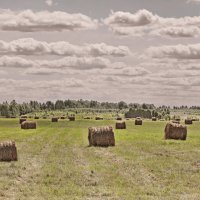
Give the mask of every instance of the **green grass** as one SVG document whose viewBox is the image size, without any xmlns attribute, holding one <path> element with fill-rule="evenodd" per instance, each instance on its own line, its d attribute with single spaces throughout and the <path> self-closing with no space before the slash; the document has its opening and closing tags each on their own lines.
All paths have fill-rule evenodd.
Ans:
<svg viewBox="0 0 200 200">
<path fill-rule="evenodd" d="M 39 200 L 48 199 L 68 200 L 79 199 L 105 200 L 109 199 L 118 200 L 150 199 L 154 200 L 189 199 L 200 199 L 200 123 L 197 122 L 188 128 L 188 137 L 186 141 L 163 140 L 163 131 L 166 122 L 157 122 L 145 121 L 143 126 L 135 126 L 132 120 L 127 121 L 127 130 L 115 130 L 116 146 L 107 148 L 92 147 L 88 147 L 87 132 L 88 127 L 92 126 L 109 125 L 114 125 L 115 121 L 78 120 L 74 122 L 70 122 L 63 120 L 56 123 L 51 123 L 50 120 L 37 120 L 38 126 L 37 130 L 21 130 L 17 119 L 0 119 L 0 141 L 11 139 L 16 141 L 19 161 L 7 163 L 0 162 L 0 199 L 16 199 L 24 200 L 35 199 Z"/>
</svg>

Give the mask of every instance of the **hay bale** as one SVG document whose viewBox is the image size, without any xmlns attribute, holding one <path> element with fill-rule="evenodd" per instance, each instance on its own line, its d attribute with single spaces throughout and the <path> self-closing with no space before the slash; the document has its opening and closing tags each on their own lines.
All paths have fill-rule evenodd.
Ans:
<svg viewBox="0 0 200 200">
<path fill-rule="evenodd" d="M 156 117 L 152 117 L 152 121 L 157 121 L 157 118 Z"/>
<path fill-rule="evenodd" d="M 121 117 L 117 117 L 116 120 L 122 120 L 122 118 Z"/>
<path fill-rule="evenodd" d="M 103 117 L 95 117 L 95 120 L 103 120 Z"/>
<path fill-rule="evenodd" d="M 88 117 L 84 117 L 84 119 L 88 119 L 88 120 L 92 118 Z"/>
<path fill-rule="evenodd" d="M 54 122 L 58 122 L 58 117 L 52 117 L 51 121 Z"/>
<path fill-rule="evenodd" d="M 70 116 L 68 117 L 69 121 L 75 121 L 75 116 Z"/>
<path fill-rule="evenodd" d="M 39 117 L 37 116 L 35 116 L 34 119 L 39 119 Z"/>
<path fill-rule="evenodd" d="M 126 124 L 123 120 L 123 122 L 116 122 L 116 124 L 115 128 L 118 129 L 126 129 Z"/>
<path fill-rule="evenodd" d="M 165 128 L 165 139 L 169 139 L 182 140 L 186 140 L 187 134 L 187 126 L 175 123 L 170 122 L 169 124 L 168 122 Z"/>
<path fill-rule="evenodd" d="M 185 119 L 185 123 L 186 125 L 190 125 L 194 123 L 193 122 L 192 119 Z"/>
<path fill-rule="evenodd" d="M 36 129 L 36 122 L 30 121 L 24 121 L 23 123 L 22 121 L 21 128 L 22 129 Z"/>
<path fill-rule="evenodd" d="M 20 124 L 28 119 L 24 118 L 20 118 L 19 120 L 19 124 Z"/>
<path fill-rule="evenodd" d="M 112 126 L 106 126 L 104 127 L 90 127 L 88 130 L 88 135 L 89 145 L 92 146 L 100 146 L 104 147 L 111 146 L 115 146 L 115 141 L 114 132 Z"/>
<path fill-rule="evenodd" d="M 140 119 L 136 118 L 135 121 L 135 125 L 142 125 L 143 122 L 141 118 Z"/>
<path fill-rule="evenodd" d="M 1 142 L 0 145 L 0 161 L 17 161 L 17 150 L 15 144 L 15 142 L 11 141 L 4 141 L 6 142 Z"/>
</svg>

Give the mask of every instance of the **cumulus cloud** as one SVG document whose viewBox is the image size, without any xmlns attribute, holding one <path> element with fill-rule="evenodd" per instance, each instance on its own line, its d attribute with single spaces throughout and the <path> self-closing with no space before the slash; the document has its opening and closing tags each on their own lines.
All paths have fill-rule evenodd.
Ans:
<svg viewBox="0 0 200 200">
<path fill-rule="evenodd" d="M 200 0 L 188 0 L 187 3 L 198 3 L 196 4 L 200 3 Z"/>
<path fill-rule="evenodd" d="M 41 67 L 42 71 L 44 68 L 57 69 L 64 69 L 66 68 L 78 70 L 87 70 L 98 69 L 102 69 L 110 67 L 120 66 L 124 66 L 124 63 L 120 63 L 120 62 L 113 63 L 108 59 L 100 57 L 65 57 L 61 59 L 53 60 L 33 60 L 27 59 L 20 57 L 15 56 L 17 57 L 2 56 L 1 58 L 0 56 L 0 67 L 9 68 L 9 67 L 16 68 L 36 68 L 40 69 Z"/>
<path fill-rule="evenodd" d="M 0 40 L 0 54 L 2 55 L 6 54 L 7 56 L 8 54 L 15 55 L 46 55 L 44 54 L 63 56 L 96 56 L 94 57 L 101 56 L 107 56 L 122 57 L 130 55 L 131 53 L 128 47 L 124 46 L 114 46 L 108 45 L 104 43 L 90 44 L 85 44 L 81 46 L 79 45 L 74 45 L 64 41 L 53 42 L 49 43 L 44 41 L 39 41 L 32 38 L 24 38 L 22 39 L 15 40 L 13 41 L 7 42 Z"/>
<path fill-rule="evenodd" d="M 9 10 L 1 10 L 0 13 L 0 30 L 5 31 L 15 31 L 26 32 L 47 31 L 66 31 L 64 30 L 71 31 L 89 29 L 96 29 L 98 25 L 98 21 L 94 20 L 87 16 L 79 13 L 74 14 L 70 14 L 65 12 L 57 11 L 53 12 L 45 11 L 38 12 L 34 12 L 31 10 L 26 10 L 17 12 Z"/>
<path fill-rule="evenodd" d="M 183 44 L 167 46 L 152 47 L 147 50 L 147 53 L 153 57 L 156 58 L 165 58 L 182 59 L 200 59 L 200 43 L 196 44 L 184 45 Z"/>
<path fill-rule="evenodd" d="M 115 33 L 119 35 L 125 35 L 142 36 L 146 35 L 159 36 L 167 36 L 172 38 L 183 37 L 195 37 L 200 36 L 200 30 L 199 26 L 200 22 L 200 16 L 190 17 L 188 16 L 180 18 L 167 18 L 161 17 L 150 12 L 150 11 L 143 9 L 133 14 L 128 12 L 122 12 L 120 11 L 116 12 L 112 12 L 108 18 L 104 19 L 104 24 L 108 25 L 113 31 Z"/>
<path fill-rule="evenodd" d="M 46 0 L 45 2 L 48 6 L 52 6 L 53 4 L 53 0 Z"/>
</svg>

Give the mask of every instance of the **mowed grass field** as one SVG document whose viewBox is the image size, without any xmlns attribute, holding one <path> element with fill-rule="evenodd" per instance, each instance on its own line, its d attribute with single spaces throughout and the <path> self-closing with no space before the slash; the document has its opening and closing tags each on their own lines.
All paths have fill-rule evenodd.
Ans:
<svg viewBox="0 0 200 200">
<path fill-rule="evenodd" d="M 57 123 L 52 123 L 49 119 L 45 120 L 37 120 L 38 128 L 35 130 L 21 130 L 17 119 L 0 119 L 0 142 L 9 139 L 16 141 L 18 152 L 18 162 L 0 162 L 0 199 L 32 200 L 33 199 L 63 200 L 84 199 L 99 200 L 114 199 L 119 200 L 150 199 L 155 200 L 170 199 L 200 199 L 200 123 L 197 122 L 188 127 L 188 136 L 186 141 L 163 140 L 164 133 L 164 129 L 166 122 L 160 122 L 144 121 L 143 126 L 135 126 L 133 120 L 127 121 L 127 130 L 115 130 L 116 146 L 107 148 L 93 147 L 88 147 L 88 127 L 92 126 L 111 125 L 115 126 L 115 121 L 78 120 L 74 122 L 70 122 L 66 120 L 61 120 Z"/>
</svg>

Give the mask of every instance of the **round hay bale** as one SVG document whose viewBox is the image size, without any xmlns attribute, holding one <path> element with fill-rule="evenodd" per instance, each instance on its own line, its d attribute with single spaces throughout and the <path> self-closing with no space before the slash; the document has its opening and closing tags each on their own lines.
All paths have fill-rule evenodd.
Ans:
<svg viewBox="0 0 200 200">
<path fill-rule="evenodd" d="M 157 118 L 156 117 L 152 117 L 152 121 L 157 121 Z"/>
<path fill-rule="evenodd" d="M 123 120 L 123 122 L 116 122 L 116 124 L 115 128 L 118 129 L 126 129 L 126 124 Z"/>
<path fill-rule="evenodd" d="M 137 119 L 136 117 L 135 121 L 135 125 L 142 125 L 143 123 L 142 119 Z"/>
<path fill-rule="evenodd" d="M 192 125 L 193 123 L 192 119 L 185 119 L 185 124 L 188 125 Z"/>
<path fill-rule="evenodd" d="M 112 126 L 106 126 L 104 127 L 90 127 L 88 130 L 88 134 L 89 146 L 103 146 L 101 147 L 115 146 L 115 141 L 114 132 Z"/>
<path fill-rule="evenodd" d="M 58 122 L 58 117 L 52 117 L 51 121 L 54 122 Z"/>
<path fill-rule="evenodd" d="M 17 161 L 17 149 L 14 141 L 3 141 L 5 142 L 1 142 L 0 145 L 0 161 L 6 161 L 8 162 L 13 161 Z"/>
<path fill-rule="evenodd" d="M 36 129 L 36 122 L 30 121 L 24 121 L 23 123 L 22 121 L 21 128 L 22 129 Z"/>
<path fill-rule="evenodd" d="M 122 118 L 121 117 L 117 117 L 116 120 L 122 120 Z"/>
<path fill-rule="evenodd" d="M 186 140 L 187 134 L 187 126 L 175 123 L 169 122 L 171 123 L 167 123 L 165 129 L 165 139 L 169 139 L 182 140 Z"/>
<path fill-rule="evenodd" d="M 95 120 L 103 120 L 103 117 L 95 117 Z"/>
<path fill-rule="evenodd" d="M 88 120 L 92 118 L 88 117 L 84 117 L 84 119 L 87 119 Z"/>
<path fill-rule="evenodd" d="M 20 118 L 19 120 L 19 124 L 20 124 L 28 119 L 24 118 Z"/>
<path fill-rule="evenodd" d="M 68 117 L 69 121 L 75 121 L 75 116 L 70 116 Z"/>
</svg>

